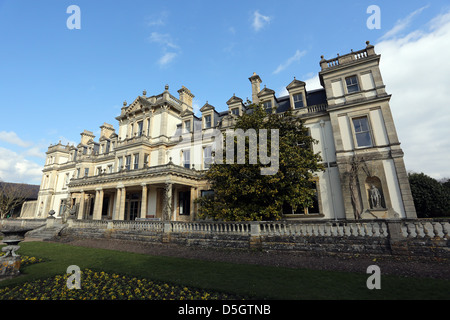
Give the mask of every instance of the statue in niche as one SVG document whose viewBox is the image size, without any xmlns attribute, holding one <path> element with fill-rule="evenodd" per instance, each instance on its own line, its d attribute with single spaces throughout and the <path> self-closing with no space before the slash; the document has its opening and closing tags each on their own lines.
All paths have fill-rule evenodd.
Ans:
<svg viewBox="0 0 450 320">
<path fill-rule="evenodd" d="M 369 190 L 371 205 L 372 209 L 378 209 L 382 208 L 381 200 L 382 200 L 381 194 L 379 190 L 372 184 L 370 189 Z"/>
</svg>

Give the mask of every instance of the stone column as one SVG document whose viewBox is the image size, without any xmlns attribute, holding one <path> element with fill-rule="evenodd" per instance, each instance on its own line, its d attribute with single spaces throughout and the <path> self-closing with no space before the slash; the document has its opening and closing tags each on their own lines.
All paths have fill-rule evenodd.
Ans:
<svg viewBox="0 0 450 320">
<path fill-rule="evenodd" d="M 195 202 L 194 202 L 197 197 L 196 196 L 197 192 L 197 188 L 191 187 L 190 190 L 190 221 L 195 220 Z"/>
<path fill-rule="evenodd" d="M 115 210 L 113 216 L 113 220 L 118 220 L 120 215 L 120 209 L 121 191 L 121 187 L 117 187 L 116 189 L 115 206 Z"/>
<path fill-rule="evenodd" d="M 81 193 L 80 204 L 79 204 L 77 220 L 78 219 L 80 220 L 84 218 L 85 202 L 85 193 L 82 189 Z"/>
<path fill-rule="evenodd" d="M 172 217 L 172 183 L 166 183 L 165 187 L 164 200 L 163 214 L 164 220 L 171 221 Z"/>
<path fill-rule="evenodd" d="M 144 182 L 142 185 L 142 189 L 141 206 L 141 218 L 145 219 L 147 214 L 147 192 L 148 194 L 147 187 L 147 186 Z"/>
<path fill-rule="evenodd" d="M 93 218 L 95 220 L 101 220 L 102 216 L 103 200 L 103 198 L 104 192 L 102 188 L 97 188 L 96 191 L 95 200 Z"/>
<path fill-rule="evenodd" d="M 125 220 L 124 213 L 125 215 L 125 208 L 126 192 L 126 188 L 124 187 L 122 187 L 120 199 L 120 209 L 119 213 L 118 220 Z"/>
</svg>

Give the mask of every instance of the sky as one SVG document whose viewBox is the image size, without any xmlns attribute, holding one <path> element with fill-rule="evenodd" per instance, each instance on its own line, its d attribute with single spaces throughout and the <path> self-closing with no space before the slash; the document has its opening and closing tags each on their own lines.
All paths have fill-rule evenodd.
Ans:
<svg viewBox="0 0 450 320">
<path fill-rule="evenodd" d="M 376 53 L 381 54 L 380 68 L 387 92 L 392 95 L 390 105 L 408 171 L 425 173 L 437 179 L 450 178 L 450 4 L 447 0 L 411 1 L 302 1 L 298 0 L 268 1 L 213 1 L 209 0 L 169 1 L 41 0 L 0 0 L 0 177 L 3 181 L 40 184 L 47 149 L 51 143 L 78 144 L 82 130 L 92 131 L 99 139 L 100 127 L 105 121 L 118 129 L 117 117 L 124 101 L 130 103 L 146 89 L 148 95 L 161 94 L 167 84 L 175 97 L 183 85 L 195 95 L 194 108 L 196 113 L 207 101 L 219 111 L 227 110 L 226 101 L 234 94 L 242 99 L 251 98 L 251 86 L 248 79 L 255 71 L 267 87 L 275 90 L 278 97 L 286 94 L 286 87 L 294 78 L 305 81 L 307 90 L 319 88 L 318 75 L 321 54 L 327 59 L 365 48 L 367 40 L 374 45 Z M 79 14 L 71 9 L 73 4 L 79 8 Z"/>
</svg>

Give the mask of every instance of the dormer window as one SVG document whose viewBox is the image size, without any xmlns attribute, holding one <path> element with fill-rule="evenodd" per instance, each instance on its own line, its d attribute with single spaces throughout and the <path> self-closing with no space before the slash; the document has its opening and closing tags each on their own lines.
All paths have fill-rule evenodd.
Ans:
<svg viewBox="0 0 450 320">
<path fill-rule="evenodd" d="M 272 107 L 272 103 L 271 101 L 267 101 L 263 103 L 264 109 L 267 111 L 271 111 Z"/>
<path fill-rule="evenodd" d="M 344 80 L 346 80 L 347 89 L 348 93 L 352 93 L 360 91 L 360 90 L 359 86 L 358 81 L 356 74 L 355 76 L 348 77 Z"/>
<path fill-rule="evenodd" d="M 205 128 L 211 128 L 211 115 L 208 115 L 204 117 L 204 124 Z"/>
<path fill-rule="evenodd" d="M 231 108 L 231 113 L 234 115 L 239 115 L 239 109 L 237 108 L 233 108 L 232 110 Z"/>
<path fill-rule="evenodd" d="M 303 100 L 303 95 L 301 94 L 295 94 L 294 96 L 293 94 L 294 108 L 296 109 L 304 107 Z"/>
<path fill-rule="evenodd" d="M 184 128 L 185 132 L 191 132 L 191 122 L 192 121 L 188 120 L 184 122 Z"/>
</svg>

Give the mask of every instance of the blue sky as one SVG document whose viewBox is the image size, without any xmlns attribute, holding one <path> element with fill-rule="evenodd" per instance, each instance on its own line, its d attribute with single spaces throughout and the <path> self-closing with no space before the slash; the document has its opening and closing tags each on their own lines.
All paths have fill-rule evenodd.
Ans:
<svg viewBox="0 0 450 320">
<path fill-rule="evenodd" d="M 221 111 L 226 109 L 226 101 L 234 94 L 244 99 L 252 97 L 249 77 L 254 72 L 259 74 L 266 86 L 281 94 L 294 77 L 307 82 L 307 90 L 316 88 L 321 54 L 328 58 L 364 48 L 367 40 L 376 46 L 375 51 L 382 54 L 382 73 L 388 93 L 393 95 L 391 106 L 400 140 L 404 151 L 407 170 L 426 173 L 436 178 L 450 177 L 448 162 L 450 158 L 449 127 L 450 75 L 450 4 L 446 1 L 298 1 L 206 1 L 202 0 L 182 1 L 79 1 L 36 1 L 0 0 L 0 106 L 2 113 L 0 125 L 0 178 L 7 181 L 39 184 L 47 146 L 58 141 L 78 144 L 81 132 L 86 129 L 98 134 L 100 126 L 105 122 L 118 126 L 116 119 L 124 100 L 131 102 L 146 89 L 149 95 L 161 93 L 167 83 L 173 95 L 184 84 L 195 96 L 194 104 L 197 110 L 207 101 Z M 66 22 L 71 15 L 65 11 L 70 5 L 78 5 L 81 11 L 81 29 L 68 30 Z M 365 23 L 371 15 L 366 10 L 371 4 L 380 7 L 381 29 L 369 29 Z"/>
</svg>

